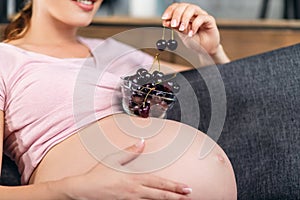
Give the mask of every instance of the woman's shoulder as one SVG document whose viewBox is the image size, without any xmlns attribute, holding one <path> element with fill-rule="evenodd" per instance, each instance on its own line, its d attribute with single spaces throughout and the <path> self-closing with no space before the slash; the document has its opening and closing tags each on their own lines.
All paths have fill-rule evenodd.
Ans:
<svg viewBox="0 0 300 200">
<path fill-rule="evenodd" d="M 10 48 L 11 44 L 2 42 L 0 42 L 0 55 L 7 55 L 11 48 L 11 46 Z"/>
<path fill-rule="evenodd" d="M 133 46 L 129 45 L 124 42 L 118 40 L 112 37 L 107 38 L 103 39 L 99 38 L 89 38 L 80 36 L 78 37 L 79 41 L 80 41 L 86 45 L 91 49 L 93 50 L 98 49 L 104 50 L 121 49 L 135 49 Z"/>
<path fill-rule="evenodd" d="M 19 53 L 19 52 L 16 47 L 8 43 L 0 42 L 0 60 L 1 60 L 0 64 L 4 62 L 6 63 L 11 61 L 15 60 Z"/>
<path fill-rule="evenodd" d="M 28 61 L 28 56 L 27 58 L 25 51 L 20 48 L 12 44 L 8 43 L 0 42 L 0 73 L 5 74 L 10 74 L 12 70 L 13 70 L 20 66 L 25 62 Z"/>
<path fill-rule="evenodd" d="M 86 45 L 91 49 L 95 49 L 96 48 L 101 44 L 105 41 L 104 40 L 99 38 L 92 38 L 88 37 L 78 36 L 78 40 L 82 43 Z"/>
<path fill-rule="evenodd" d="M 21 53 L 23 50 L 17 46 L 13 44 L 10 43 L 0 42 L 0 53 L 1 57 L 5 56 L 5 57 L 9 56 L 7 57 L 14 57 Z"/>
</svg>

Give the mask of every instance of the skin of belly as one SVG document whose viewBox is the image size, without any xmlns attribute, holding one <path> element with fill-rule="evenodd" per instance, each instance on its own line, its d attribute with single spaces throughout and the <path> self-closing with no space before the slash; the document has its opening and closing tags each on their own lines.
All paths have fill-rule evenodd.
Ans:
<svg viewBox="0 0 300 200">
<path fill-rule="evenodd" d="M 105 162 L 106 166 L 111 164 L 105 155 L 116 153 L 122 149 L 138 142 L 141 135 L 145 140 L 146 146 L 142 155 L 125 166 L 127 170 L 136 173 L 152 173 L 173 180 L 183 182 L 193 189 L 191 196 L 194 200 L 203 199 L 225 199 L 232 200 L 237 199 L 237 191 L 235 177 L 231 164 L 227 156 L 219 146 L 205 134 L 191 127 L 175 121 L 150 118 L 145 119 L 141 118 L 133 117 L 123 114 L 119 114 L 104 118 L 80 131 L 80 132 L 71 136 L 51 149 L 42 160 L 32 175 L 30 180 L 30 184 L 59 179 L 64 177 L 76 175 L 86 172 L 98 163 Z M 102 147 L 108 144 L 113 148 L 104 152 Z M 98 134 L 106 138 L 99 141 Z M 131 134 L 131 130 L 136 133 Z M 153 134 L 149 133 L 153 130 Z"/>
</svg>

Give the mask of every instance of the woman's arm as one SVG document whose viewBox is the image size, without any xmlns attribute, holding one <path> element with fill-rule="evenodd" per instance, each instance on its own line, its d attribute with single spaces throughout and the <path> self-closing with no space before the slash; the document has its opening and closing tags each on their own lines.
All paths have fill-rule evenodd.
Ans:
<svg viewBox="0 0 300 200">
<path fill-rule="evenodd" d="M 63 190 L 66 187 L 61 183 L 64 181 L 58 181 L 54 182 L 50 182 L 39 184 L 34 185 L 18 186 L 0 186 L 0 199 L 3 200 L 12 200 L 21 199 L 28 200 L 26 199 L 36 200 L 41 199 L 46 200 L 63 199 L 61 200 L 68 199 L 72 199 L 67 196 Z"/>
<path fill-rule="evenodd" d="M 9 186 L 0 186 L 0 199 L 6 200 L 25 199 L 31 199 L 33 200 L 38 199 L 36 200 L 41 199 L 42 196 L 44 200 L 48 199 L 50 200 L 57 199 L 68 199 L 66 194 L 62 190 L 64 187 L 60 181 L 56 182 L 51 182 L 42 184 L 23 186 L 17 186 L 13 187 Z M 3 149 L 4 129 L 4 112 L 0 110 L 0 174 L 1 176 L 2 162 Z"/>
<path fill-rule="evenodd" d="M 2 167 L 2 162 L 3 146 L 4 130 L 4 112 L 0 110 L 0 175 L 1 177 Z"/>
<path fill-rule="evenodd" d="M 0 200 L 14 200 L 18 199 L 29 200 L 69 200 L 74 199 L 105 200 L 118 199 L 126 197 L 129 199 L 149 199 L 188 200 L 189 198 L 185 194 L 190 193 L 190 190 L 184 185 L 166 180 L 152 175 L 145 175 L 141 176 L 137 175 L 130 175 L 119 173 L 111 169 L 103 167 L 102 165 L 97 165 L 94 169 L 87 174 L 75 177 L 70 177 L 60 180 L 31 185 L 21 186 L 0 186 Z"/>
</svg>

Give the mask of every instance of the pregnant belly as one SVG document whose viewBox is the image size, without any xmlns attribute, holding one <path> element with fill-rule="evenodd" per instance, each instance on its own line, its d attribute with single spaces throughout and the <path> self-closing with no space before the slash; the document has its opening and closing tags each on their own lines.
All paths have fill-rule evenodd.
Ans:
<svg viewBox="0 0 300 200">
<path fill-rule="evenodd" d="M 133 161 L 126 165 L 126 169 L 131 172 L 138 173 L 151 173 L 187 184 L 193 189 L 192 199 L 225 199 L 232 200 L 237 198 L 236 184 L 233 170 L 230 162 L 223 150 L 213 141 L 203 133 L 189 126 L 174 121 L 150 118 L 146 119 L 132 117 L 122 114 L 118 114 L 103 119 L 91 125 L 57 145 L 50 150 L 36 169 L 31 178 L 30 183 L 34 183 L 58 179 L 68 176 L 80 174 L 89 170 L 97 163 L 105 162 L 106 155 L 111 154 L 135 143 L 141 138 L 145 138 L 146 146 L 143 154 Z M 103 163 L 109 166 L 110 163 Z"/>
</svg>

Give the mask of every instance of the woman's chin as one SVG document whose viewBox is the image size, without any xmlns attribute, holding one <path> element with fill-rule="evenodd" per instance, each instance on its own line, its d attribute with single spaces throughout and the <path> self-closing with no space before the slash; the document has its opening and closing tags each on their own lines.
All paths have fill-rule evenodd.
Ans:
<svg viewBox="0 0 300 200">
<path fill-rule="evenodd" d="M 93 19 L 92 17 L 83 15 L 82 17 L 74 18 L 76 19 L 71 18 L 67 21 L 63 22 L 67 25 L 73 27 L 85 27 L 90 25 Z"/>
</svg>

